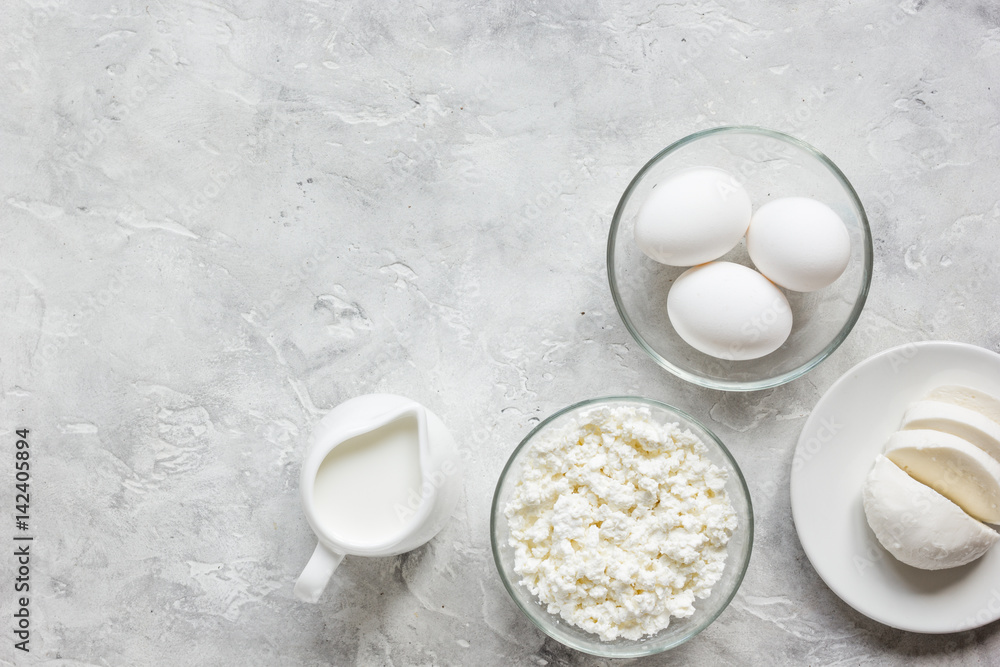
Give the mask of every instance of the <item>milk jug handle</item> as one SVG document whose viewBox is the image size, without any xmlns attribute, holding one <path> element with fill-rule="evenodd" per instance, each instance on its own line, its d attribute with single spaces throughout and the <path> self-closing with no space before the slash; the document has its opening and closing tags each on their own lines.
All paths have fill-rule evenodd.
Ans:
<svg viewBox="0 0 1000 667">
<path fill-rule="evenodd" d="M 296 582 L 294 589 L 295 597 L 302 601 L 316 604 L 333 573 L 344 558 L 344 554 L 330 550 L 319 542 L 308 563 Z"/>
</svg>

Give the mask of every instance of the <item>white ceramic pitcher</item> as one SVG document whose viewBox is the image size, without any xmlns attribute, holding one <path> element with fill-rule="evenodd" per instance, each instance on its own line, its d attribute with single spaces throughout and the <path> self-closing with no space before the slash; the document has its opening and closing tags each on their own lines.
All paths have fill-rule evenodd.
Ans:
<svg viewBox="0 0 1000 667">
<path fill-rule="evenodd" d="M 318 540 L 317 546 L 295 585 L 295 596 L 303 601 L 316 603 L 333 573 L 345 555 L 382 557 L 403 553 L 421 546 L 439 532 L 455 508 L 461 489 L 461 474 L 457 447 L 449 431 L 436 415 L 415 401 L 399 396 L 387 394 L 371 394 L 350 399 L 332 410 L 317 424 L 310 438 L 310 447 L 303 464 L 300 479 L 300 490 L 305 515 Z M 337 447 L 368 434 L 377 437 L 379 430 L 398 422 L 415 427 L 419 452 L 420 488 L 418 493 L 410 490 L 405 508 L 398 508 L 407 518 L 398 527 L 375 542 L 362 542 L 332 530 L 315 498 L 315 481 L 325 458 Z M 364 512 L 364 507 L 355 507 L 355 511 Z"/>
</svg>

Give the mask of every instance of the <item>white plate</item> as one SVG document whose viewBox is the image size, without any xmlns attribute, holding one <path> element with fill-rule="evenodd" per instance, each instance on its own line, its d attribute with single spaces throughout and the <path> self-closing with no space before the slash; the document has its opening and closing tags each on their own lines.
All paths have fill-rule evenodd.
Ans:
<svg viewBox="0 0 1000 667">
<path fill-rule="evenodd" d="M 804 551 L 821 578 L 845 602 L 864 615 L 898 629 L 924 633 L 951 633 L 979 627 L 1000 618 L 1000 548 L 995 548 L 973 563 L 949 570 L 927 571 L 904 565 L 882 548 L 869 528 L 862 508 L 861 491 L 866 476 L 889 435 L 896 430 L 906 406 L 941 384 L 966 385 L 1000 397 L 1000 355 L 975 346 L 950 342 L 921 342 L 887 350 L 864 361 L 842 376 L 819 401 L 805 424 L 797 445 L 791 473 L 791 503 L 794 522 Z"/>
</svg>

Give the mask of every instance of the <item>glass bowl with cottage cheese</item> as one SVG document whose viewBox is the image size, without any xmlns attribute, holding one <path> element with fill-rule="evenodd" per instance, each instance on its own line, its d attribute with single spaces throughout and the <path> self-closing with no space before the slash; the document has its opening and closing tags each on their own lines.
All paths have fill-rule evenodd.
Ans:
<svg viewBox="0 0 1000 667">
<path fill-rule="evenodd" d="M 754 527 L 750 496 L 741 471 L 729 451 L 711 431 L 685 412 L 655 400 L 635 397 L 607 397 L 576 403 L 546 418 L 521 441 L 503 469 L 494 494 L 491 517 L 491 543 L 500 578 L 518 608 L 547 635 L 569 647 L 595 656 L 620 658 L 650 655 L 681 645 L 711 624 L 731 602 L 742 581 L 750 559 Z"/>
</svg>

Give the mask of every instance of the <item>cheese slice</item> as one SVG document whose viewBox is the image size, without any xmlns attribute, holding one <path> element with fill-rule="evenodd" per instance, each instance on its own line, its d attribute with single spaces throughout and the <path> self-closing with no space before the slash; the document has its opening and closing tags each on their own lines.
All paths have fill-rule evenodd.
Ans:
<svg viewBox="0 0 1000 667">
<path fill-rule="evenodd" d="M 948 403 L 976 411 L 995 422 L 1000 423 L 1000 400 L 986 393 L 967 387 L 952 385 L 939 386 L 929 393 L 925 400 L 933 400 Z"/>
<path fill-rule="evenodd" d="M 929 487 L 911 477 L 888 458 L 879 454 L 863 488 L 863 508 L 869 524 L 879 542 L 896 558 L 902 562 L 921 569 L 936 570 L 961 566 L 981 557 L 1000 539 L 1000 534 L 967 514 L 957 505 Z"/>
<path fill-rule="evenodd" d="M 1000 523 L 1000 463 L 978 448 L 959 437 L 938 431 L 920 429 L 895 432 L 889 439 L 884 450 L 885 456 L 916 480 L 930 487 L 959 506 L 963 510 L 974 518 L 989 523 Z"/>
<path fill-rule="evenodd" d="M 911 404 L 904 414 L 901 426 L 901 430 L 931 429 L 960 437 L 982 450 L 1000 462 L 1000 424 L 985 416 L 976 410 L 963 406 L 936 400 L 923 400 Z"/>
</svg>

